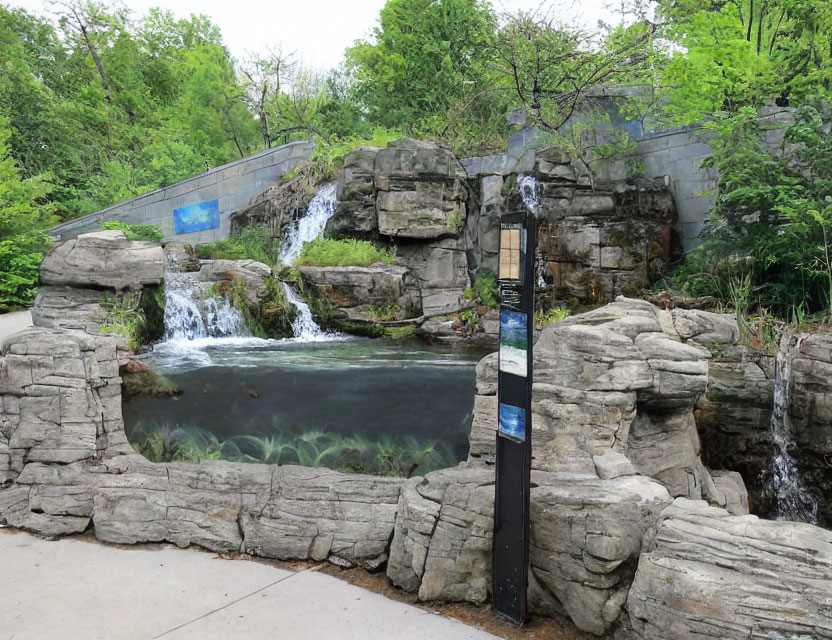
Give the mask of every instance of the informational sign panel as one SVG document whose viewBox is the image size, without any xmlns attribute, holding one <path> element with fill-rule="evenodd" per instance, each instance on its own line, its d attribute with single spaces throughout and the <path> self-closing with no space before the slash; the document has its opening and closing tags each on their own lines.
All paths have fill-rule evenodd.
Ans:
<svg viewBox="0 0 832 640">
<path fill-rule="evenodd" d="M 499 254 L 500 326 L 498 389 L 498 421 L 496 459 L 496 483 L 493 551 L 493 604 L 497 613 L 519 624 L 526 620 L 529 553 L 529 522 L 531 443 L 531 406 L 534 291 L 535 219 L 532 214 L 507 214 L 501 218 L 500 249 Z"/>
<path fill-rule="evenodd" d="M 174 230 L 175 234 L 181 234 L 205 230 L 215 229 L 219 227 L 219 209 L 217 200 L 213 200 L 178 208 L 173 211 L 174 225 Z"/>
</svg>

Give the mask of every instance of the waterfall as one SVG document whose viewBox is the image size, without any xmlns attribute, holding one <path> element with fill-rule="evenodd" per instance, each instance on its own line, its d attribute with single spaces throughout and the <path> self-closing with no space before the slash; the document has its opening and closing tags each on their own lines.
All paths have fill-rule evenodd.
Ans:
<svg viewBox="0 0 832 640">
<path fill-rule="evenodd" d="M 226 299 L 219 300 L 209 292 L 210 283 L 198 282 L 196 274 L 177 272 L 174 264 L 170 263 L 165 275 L 165 305 L 164 320 L 166 341 L 190 341 L 203 338 L 237 337 L 245 334 L 244 323 L 240 312 Z"/>
<path fill-rule="evenodd" d="M 535 177 L 531 175 L 520 175 L 517 182 L 519 191 L 525 207 L 531 213 L 535 216 L 539 216 L 540 202 L 539 183 Z M 546 283 L 544 275 L 546 268 L 545 260 L 542 255 L 538 250 L 535 257 L 535 264 L 536 282 L 537 288 L 542 289 L 546 287 Z"/>
<path fill-rule="evenodd" d="M 539 190 L 539 184 L 535 177 L 530 175 L 520 175 L 517 182 L 520 194 L 525 206 L 529 212 L 537 216 L 539 212 L 540 199 Z"/>
<path fill-rule="evenodd" d="M 322 236 L 327 222 L 335 212 L 336 196 L 336 183 L 328 183 L 318 190 L 310 202 L 306 213 L 290 231 L 285 238 L 279 253 L 279 261 L 286 266 L 292 266 L 301 253 L 304 244 Z M 308 304 L 292 289 L 290 285 L 284 282 L 283 284 L 287 300 L 296 310 L 297 316 L 292 325 L 294 337 L 300 341 L 318 341 L 331 338 L 331 335 L 323 331 L 315 322 Z"/>
<path fill-rule="evenodd" d="M 772 411 L 770 427 L 774 451 L 771 468 L 775 504 L 773 517 L 778 520 L 800 521 L 817 524 L 818 504 L 816 498 L 803 486 L 797 466 L 792 456 L 792 451 L 797 447 L 789 428 L 789 413 L 791 370 L 791 336 L 787 334 L 781 340 L 781 344 L 775 360 L 775 380 Z M 797 348 L 801 345 L 798 339 Z"/>
</svg>

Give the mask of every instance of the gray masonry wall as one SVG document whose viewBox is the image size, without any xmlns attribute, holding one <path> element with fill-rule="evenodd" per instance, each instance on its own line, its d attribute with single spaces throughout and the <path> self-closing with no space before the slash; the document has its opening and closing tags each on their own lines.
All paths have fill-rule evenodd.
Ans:
<svg viewBox="0 0 832 640">
<path fill-rule="evenodd" d="M 701 162 L 713 153 L 707 141 L 714 136 L 711 131 L 695 126 L 687 128 L 644 133 L 637 141 L 637 155 L 643 163 L 648 177 L 668 176 L 672 179 L 670 187 L 675 197 L 685 252 L 689 251 L 699 243 L 698 236 L 705 224 L 707 216 L 715 201 L 718 173 L 714 170 L 700 169 Z M 759 119 L 767 146 L 774 152 L 781 148 L 786 128 L 795 122 L 792 110 L 778 107 L 766 107 L 759 110 Z"/>
<path fill-rule="evenodd" d="M 126 223 L 156 225 L 162 228 L 166 241 L 179 241 L 195 244 L 213 242 L 230 236 L 230 214 L 246 205 L 250 199 L 274 184 L 297 163 L 310 158 L 314 149 L 312 141 L 301 141 L 269 149 L 153 192 L 141 195 L 98 212 L 65 222 L 52 228 L 48 233 L 57 239 L 65 240 L 86 232 L 98 229 L 104 221 L 116 219 Z M 179 234 L 174 233 L 174 210 L 185 206 L 218 200 L 219 209 L 219 228 Z"/>
</svg>

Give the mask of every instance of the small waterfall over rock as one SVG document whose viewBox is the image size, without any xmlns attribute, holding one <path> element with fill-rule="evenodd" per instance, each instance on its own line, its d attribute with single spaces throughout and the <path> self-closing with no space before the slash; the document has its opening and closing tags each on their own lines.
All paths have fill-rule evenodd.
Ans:
<svg viewBox="0 0 832 640">
<path fill-rule="evenodd" d="M 816 524 L 819 506 L 816 498 L 803 485 L 796 463 L 792 456 L 792 451 L 797 447 L 789 428 L 789 417 L 788 413 L 790 398 L 791 364 L 793 352 L 791 348 L 792 338 L 789 334 L 783 336 L 775 361 L 775 381 L 771 422 L 771 435 L 774 448 L 771 469 L 775 505 L 774 518 L 778 520 L 798 521 Z M 801 345 L 799 338 L 796 349 Z"/>
<path fill-rule="evenodd" d="M 522 175 L 518 177 L 518 188 L 522 199 L 527 210 L 536 216 L 538 215 L 540 202 L 539 188 L 539 184 L 536 178 L 530 175 Z"/>
<path fill-rule="evenodd" d="M 540 204 L 540 200 L 539 183 L 535 177 L 530 175 L 522 175 L 518 177 L 518 188 L 525 207 L 531 213 L 535 216 L 539 216 Z M 546 283 L 544 275 L 546 268 L 546 264 L 542 254 L 537 250 L 535 258 L 535 263 L 536 283 L 538 288 L 542 289 L 546 287 Z"/>
<path fill-rule="evenodd" d="M 246 335 L 243 319 L 239 311 L 233 307 L 227 299 L 218 300 L 210 291 L 210 283 L 199 282 L 196 274 L 176 271 L 176 264 L 170 261 L 165 276 L 165 307 L 164 320 L 166 341 L 189 341 L 205 338 L 237 337 Z"/>
<path fill-rule="evenodd" d="M 310 202 L 306 213 L 291 230 L 285 238 L 279 254 L 279 261 L 286 266 L 292 266 L 302 251 L 304 244 L 322 236 L 327 222 L 335 214 L 336 194 L 336 183 L 328 183 L 319 189 Z M 297 316 L 292 325 L 294 336 L 298 341 L 319 341 L 332 337 L 321 329 L 314 320 L 308 304 L 294 291 L 290 285 L 284 282 L 283 284 L 288 302 L 296 309 Z"/>
</svg>

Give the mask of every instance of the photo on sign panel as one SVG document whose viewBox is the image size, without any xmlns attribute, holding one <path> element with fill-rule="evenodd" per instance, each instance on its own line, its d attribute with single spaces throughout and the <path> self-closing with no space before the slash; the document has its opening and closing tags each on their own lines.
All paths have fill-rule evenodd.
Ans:
<svg viewBox="0 0 832 640">
<path fill-rule="evenodd" d="M 499 408 L 499 434 L 510 439 L 522 442 L 526 440 L 526 409 L 512 405 L 500 403 Z"/>
<path fill-rule="evenodd" d="M 499 365 L 500 371 L 527 378 L 528 368 L 527 358 L 528 354 L 528 329 L 526 313 L 503 309 L 500 313 L 500 334 Z"/>
</svg>

